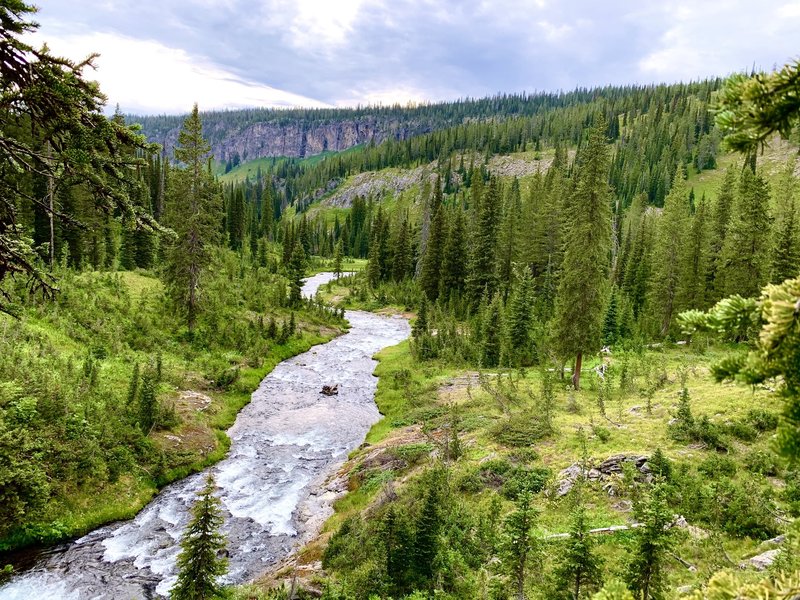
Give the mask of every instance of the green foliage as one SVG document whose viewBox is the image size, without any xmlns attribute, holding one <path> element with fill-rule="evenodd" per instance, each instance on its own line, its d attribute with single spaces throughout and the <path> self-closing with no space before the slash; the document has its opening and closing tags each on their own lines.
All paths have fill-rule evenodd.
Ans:
<svg viewBox="0 0 800 600">
<path fill-rule="evenodd" d="M 181 540 L 181 552 L 177 558 L 178 578 L 169 595 L 174 600 L 210 600 L 221 596 L 222 588 L 217 579 L 227 571 L 227 559 L 219 556 L 225 548 L 225 540 L 219 530 L 223 523 L 220 500 L 214 496 L 215 484 L 213 476 L 209 475 L 203 488 L 191 510 L 192 518 Z"/>
<path fill-rule="evenodd" d="M 534 532 L 537 522 L 538 512 L 532 505 L 532 496 L 530 492 L 525 491 L 518 496 L 515 510 L 505 518 L 504 529 L 505 536 L 502 549 L 504 561 L 504 567 L 511 577 L 515 591 L 515 595 L 518 600 L 526 599 L 525 589 L 531 563 L 536 560 L 540 551 L 540 543 Z"/>
<path fill-rule="evenodd" d="M 554 574 L 554 597 L 576 600 L 583 598 L 589 598 L 599 587 L 602 583 L 602 560 L 597 554 L 594 543 L 588 531 L 585 511 L 582 506 L 577 506 L 573 511 L 570 535 L 563 549 L 560 553 L 560 560 Z"/>
<path fill-rule="evenodd" d="M 673 516 L 667 505 L 666 486 L 656 483 L 636 507 L 636 514 L 643 525 L 635 530 L 634 547 L 631 552 L 626 574 L 627 585 L 637 600 L 656 600 L 664 597 L 666 583 L 665 568 L 667 554 L 674 545 L 674 533 L 671 527 Z"/>
<path fill-rule="evenodd" d="M 769 136 L 778 131 L 783 137 L 788 137 L 797 124 L 800 113 L 800 61 L 785 65 L 780 71 L 769 73 L 759 73 L 749 77 L 739 74 L 730 77 L 720 92 L 714 110 L 716 114 L 716 122 L 725 135 L 725 144 L 738 151 L 752 153 L 765 143 Z"/>
<path fill-rule="evenodd" d="M 553 339 L 559 355 L 565 357 L 577 355 L 577 365 L 573 375 L 573 385 L 578 390 L 580 379 L 581 355 L 599 350 L 608 288 L 608 259 L 611 243 L 610 199 L 607 178 L 609 155 L 605 137 L 605 123 L 601 122 L 590 131 L 588 140 L 578 160 L 576 189 L 568 203 L 564 261 L 557 295 Z"/>
</svg>

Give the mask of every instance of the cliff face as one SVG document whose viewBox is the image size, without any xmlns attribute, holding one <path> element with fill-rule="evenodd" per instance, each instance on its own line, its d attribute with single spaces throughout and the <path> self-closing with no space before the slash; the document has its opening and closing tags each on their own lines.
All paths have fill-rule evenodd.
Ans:
<svg viewBox="0 0 800 600">
<path fill-rule="evenodd" d="M 283 156 L 303 158 L 327 151 L 341 151 L 372 140 L 377 144 L 388 138 L 400 140 L 429 131 L 428 127 L 413 123 L 368 117 L 358 119 L 319 121 L 310 124 L 298 120 L 286 122 L 267 121 L 252 124 L 240 129 L 230 128 L 221 120 L 205 130 L 205 135 L 212 140 L 212 152 L 216 160 L 223 162 L 238 156 L 242 162 L 258 158 Z M 150 139 L 163 145 L 168 154 L 172 154 L 172 149 L 177 140 L 179 128 L 173 128 L 161 140 L 149 135 Z"/>
</svg>

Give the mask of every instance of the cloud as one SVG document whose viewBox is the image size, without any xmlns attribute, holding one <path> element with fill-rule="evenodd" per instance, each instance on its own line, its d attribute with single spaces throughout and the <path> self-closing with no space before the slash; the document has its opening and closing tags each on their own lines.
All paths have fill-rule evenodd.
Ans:
<svg viewBox="0 0 800 600">
<path fill-rule="evenodd" d="M 96 70 L 86 73 L 87 77 L 97 80 L 109 100 L 108 109 L 112 111 L 115 104 L 119 104 L 124 113 L 186 113 L 197 101 L 203 110 L 227 108 L 265 106 L 276 107 L 300 106 L 311 107 L 329 106 L 315 100 L 242 78 L 204 60 L 189 55 L 185 50 L 169 47 L 153 40 L 144 40 L 108 33 L 91 33 L 57 37 L 49 36 L 46 41 L 53 53 L 77 60 L 96 52 L 101 55 L 95 62 Z M 41 44 L 41 35 L 34 38 Z"/>
<path fill-rule="evenodd" d="M 705 2 L 641 0 L 635 3 L 625 0 L 554 2 L 550 0 L 51 0 L 39 14 L 44 39 L 84 40 L 81 49 L 102 51 L 105 63 L 98 76 L 107 92 L 125 106 L 133 104 L 151 112 L 173 111 L 189 97 L 204 106 L 295 103 L 303 105 L 435 100 L 483 96 L 499 92 L 570 89 L 600 85 L 686 80 L 725 74 L 755 65 L 769 68 L 794 56 L 800 11 L 797 3 L 784 0 L 709 0 Z"/>
</svg>

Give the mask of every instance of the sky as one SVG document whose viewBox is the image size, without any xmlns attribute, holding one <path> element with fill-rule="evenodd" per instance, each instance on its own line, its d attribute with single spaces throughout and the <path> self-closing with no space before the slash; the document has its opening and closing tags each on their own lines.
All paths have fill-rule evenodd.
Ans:
<svg viewBox="0 0 800 600">
<path fill-rule="evenodd" d="M 67 0 L 34 0 L 41 10 L 35 17 L 41 26 L 33 41 L 46 42 L 54 53 L 77 60 L 97 51 L 96 70 L 86 74 L 100 83 L 112 109 L 118 103 L 123 112 L 138 114 L 178 114 L 188 112 L 196 101 L 202 110 L 264 106 L 346 106 L 434 101 L 517 92 L 554 91 L 602 85 L 686 81 L 756 68 L 770 70 L 800 56 L 800 0 L 658 0 Z"/>
</svg>

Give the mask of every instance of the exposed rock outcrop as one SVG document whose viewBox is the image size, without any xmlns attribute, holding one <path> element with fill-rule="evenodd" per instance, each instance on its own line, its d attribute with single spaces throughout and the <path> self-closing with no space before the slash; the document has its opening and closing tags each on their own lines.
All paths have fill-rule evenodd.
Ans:
<svg viewBox="0 0 800 600">
<path fill-rule="evenodd" d="M 619 478 L 623 472 L 623 465 L 630 462 L 640 474 L 640 479 L 644 481 L 652 481 L 651 471 L 647 463 L 648 457 L 640 455 L 630 455 L 620 454 L 609 457 L 595 466 L 587 468 L 583 472 L 587 480 L 604 482 L 609 495 L 614 495 L 612 478 Z M 576 463 L 559 472 L 556 496 L 561 497 L 569 493 L 582 473 L 582 468 L 580 464 Z"/>
</svg>

